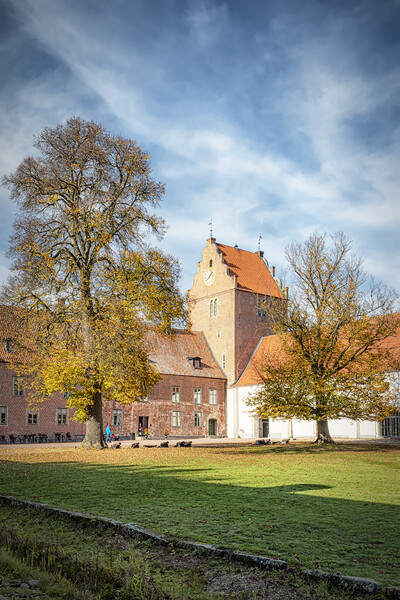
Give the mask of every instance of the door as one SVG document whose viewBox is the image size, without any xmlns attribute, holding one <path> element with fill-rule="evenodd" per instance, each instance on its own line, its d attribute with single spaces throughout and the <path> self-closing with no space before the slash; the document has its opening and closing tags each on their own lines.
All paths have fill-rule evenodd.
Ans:
<svg viewBox="0 0 400 600">
<path fill-rule="evenodd" d="M 139 416 L 138 419 L 138 432 L 142 434 L 143 434 L 145 429 L 148 429 L 149 416 Z"/>
<path fill-rule="evenodd" d="M 213 436 L 217 435 L 217 420 L 215 419 L 209 419 L 208 424 L 208 435 Z"/>
<path fill-rule="evenodd" d="M 261 437 L 264 438 L 268 438 L 269 436 L 269 420 L 267 419 L 262 419 L 262 433 Z"/>
</svg>

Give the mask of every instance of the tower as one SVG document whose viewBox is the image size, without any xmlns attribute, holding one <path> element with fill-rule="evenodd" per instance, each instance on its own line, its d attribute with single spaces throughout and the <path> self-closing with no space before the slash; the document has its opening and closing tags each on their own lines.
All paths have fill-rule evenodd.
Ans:
<svg viewBox="0 0 400 600">
<path fill-rule="evenodd" d="M 268 267 L 261 250 L 255 253 L 218 243 L 210 236 L 204 249 L 192 287 L 187 294 L 192 328 L 203 332 L 216 360 L 228 378 L 228 385 L 234 383 L 246 365 L 260 337 L 270 333 L 267 305 L 272 301 L 283 302 L 284 296 Z"/>
</svg>

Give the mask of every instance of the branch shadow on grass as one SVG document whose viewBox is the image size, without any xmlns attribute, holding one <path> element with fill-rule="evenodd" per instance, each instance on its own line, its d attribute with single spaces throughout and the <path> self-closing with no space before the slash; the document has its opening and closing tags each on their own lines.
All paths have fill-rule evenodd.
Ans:
<svg viewBox="0 0 400 600">
<path fill-rule="evenodd" d="M 158 532 L 287 560 L 293 565 L 372 578 L 384 583 L 398 584 L 400 544 L 395 532 L 400 528 L 399 507 L 389 504 L 331 497 L 328 493 L 334 486 L 302 481 L 285 485 L 270 485 L 267 471 L 264 480 L 257 488 L 250 480 L 233 483 L 228 466 L 225 473 L 209 468 L 162 465 L 115 464 L 95 464 L 75 462 L 61 462 L 29 464 L 14 462 L 10 472 L 10 481 L 3 478 L 2 493 L 13 495 L 63 508 L 140 524 Z M 257 453 L 266 451 L 254 448 Z M 288 452 L 285 447 L 278 450 Z"/>
</svg>

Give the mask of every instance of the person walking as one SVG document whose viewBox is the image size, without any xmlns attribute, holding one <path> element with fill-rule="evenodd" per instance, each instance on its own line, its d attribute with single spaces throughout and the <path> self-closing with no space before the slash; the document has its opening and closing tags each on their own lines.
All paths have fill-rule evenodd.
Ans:
<svg viewBox="0 0 400 600">
<path fill-rule="evenodd" d="M 106 443 L 110 443 L 111 441 L 111 430 L 109 425 L 107 422 L 106 431 Z"/>
</svg>

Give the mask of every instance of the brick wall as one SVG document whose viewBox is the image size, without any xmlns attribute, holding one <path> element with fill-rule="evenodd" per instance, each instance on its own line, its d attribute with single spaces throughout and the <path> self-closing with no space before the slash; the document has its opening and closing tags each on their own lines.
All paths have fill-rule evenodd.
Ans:
<svg viewBox="0 0 400 600">
<path fill-rule="evenodd" d="M 6 424 L 0 424 L 0 435 L 6 436 L 6 440 L 9 441 L 9 435 L 47 434 L 50 439 L 54 439 L 56 433 L 65 434 L 69 432 L 73 438 L 77 434 L 83 434 L 85 429 L 84 424 L 78 423 L 72 419 L 74 413 L 74 409 L 67 409 L 67 423 L 59 425 L 56 417 L 58 408 L 66 408 L 66 402 L 61 393 L 57 393 L 42 403 L 38 412 L 38 422 L 34 424 L 28 424 L 28 415 L 29 407 L 25 396 L 15 396 L 13 382 L 15 373 L 8 368 L 6 363 L 0 361 L 0 407 L 7 407 L 7 419 Z"/>
<path fill-rule="evenodd" d="M 147 417 L 150 436 L 163 436 L 166 427 L 171 436 L 200 437 L 208 434 L 208 423 L 211 418 L 216 421 L 216 434 L 226 436 L 226 419 L 225 380 L 216 378 L 194 377 L 166 375 L 154 388 L 147 402 L 137 402 L 131 405 L 120 405 L 115 402 L 104 403 L 103 412 L 104 429 L 108 422 L 113 433 L 128 437 L 133 432 L 138 435 L 139 417 Z M 66 402 L 61 393 L 57 393 L 42 403 L 39 411 L 37 424 L 27 424 L 28 404 L 25 396 L 13 396 L 13 379 L 15 375 L 4 362 L 0 362 L 0 406 L 7 406 L 7 423 L 0 426 L 0 434 L 5 436 L 8 443 L 9 435 L 20 436 L 31 434 L 46 434 L 49 439 L 55 439 L 55 433 L 65 434 L 69 432 L 73 438 L 77 435 L 84 435 L 85 425 L 72 420 L 74 409 L 68 409 L 68 420 L 66 424 L 59 425 L 56 418 L 57 408 L 66 408 Z M 113 410 L 122 410 L 122 426 L 113 426 Z M 196 406 L 193 400 L 193 388 L 200 388 L 202 393 L 202 403 Z M 172 411 L 180 411 L 180 427 L 172 426 Z M 217 389 L 217 405 L 209 403 L 209 389 Z M 172 387 L 179 387 L 179 403 L 172 403 Z M 198 428 L 194 423 L 194 412 L 201 413 L 201 423 Z"/>
<path fill-rule="evenodd" d="M 105 403 L 103 410 L 103 424 L 109 423 L 113 433 L 128 437 L 132 431 L 138 436 L 140 416 L 148 419 L 149 435 L 157 437 L 164 435 L 164 430 L 168 429 L 170 436 L 180 436 L 199 437 L 208 435 L 209 419 L 216 420 L 217 435 L 226 435 L 226 417 L 225 380 L 212 378 L 165 375 L 161 381 L 154 388 L 147 402 L 137 402 L 131 405 L 120 405 L 114 402 Z M 114 426 L 113 421 L 113 411 L 122 409 L 122 426 Z M 193 395 L 193 388 L 201 388 L 202 398 L 201 404 L 194 404 Z M 209 403 L 209 389 L 217 389 L 217 405 Z M 173 426 L 172 419 L 172 411 L 180 411 L 180 426 Z M 179 387 L 180 395 L 179 402 L 172 402 L 172 387 Z M 201 426 L 195 426 L 194 419 L 194 412 L 201 414 Z"/>
</svg>

